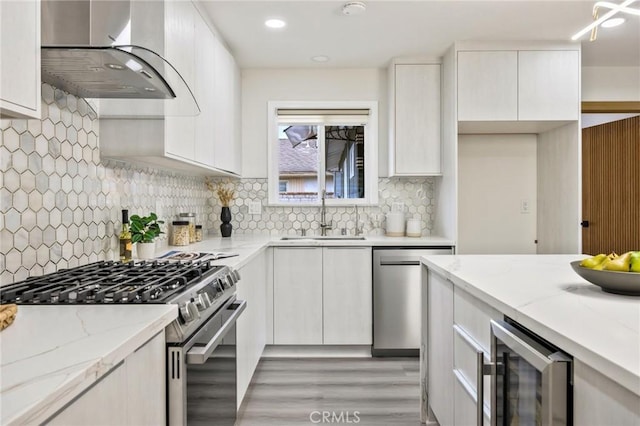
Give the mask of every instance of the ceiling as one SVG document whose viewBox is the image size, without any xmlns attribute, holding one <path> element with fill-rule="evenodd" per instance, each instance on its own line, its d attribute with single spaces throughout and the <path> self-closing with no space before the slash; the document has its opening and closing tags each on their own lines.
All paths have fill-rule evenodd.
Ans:
<svg viewBox="0 0 640 426">
<path fill-rule="evenodd" d="M 543 40 L 568 41 L 572 35 L 591 22 L 592 1 L 577 0 L 565 1 L 549 0 L 531 1 L 527 0 L 473 1 L 441 0 L 365 0 L 367 8 L 365 14 L 346 16 L 340 12 L 345 1 L 323 0 L 276 1 L 220 0 L 199 0 L 201 4 L 228 45 L 241 68 L 298 68 L 303 67 L 358 68 L 385 67 L 392 57 L 403 56 L 440 57 L 454 41 L 477 40 Z M 640 17 L 627 14 L 627 22 L 621 26 L 609 29 L 600 28 L 596 42 L 588 42 L 588 34 L 582 38 L 582 66 L 640 66 Z M 285 28 L 276 30 L 265 28 L 264 20 L 276 17 L 288 22 Z M 310 57 L 324 54 L 331 59 L 324 63 L 313 62 Z"/>
</svg>

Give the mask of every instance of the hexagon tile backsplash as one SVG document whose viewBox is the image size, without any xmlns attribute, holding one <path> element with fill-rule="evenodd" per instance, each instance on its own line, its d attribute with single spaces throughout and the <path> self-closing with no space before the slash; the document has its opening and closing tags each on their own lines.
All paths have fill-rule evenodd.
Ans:
<svg viewBox="0 0 640 426">
<path fill-rule="evenodd" d="M 207 189 L 203 178 L 117 161 L 101 160 L 99 148 L 99 120 L 85 101 L 43 83 L 42 90 L 42 120 L 0 120 L 0 284 L 10 283 L 31 276 L 101 260 L 114 260 L 118 254 L 118 235 L 121 228 L 121 209 L 128 209 L 131 215 L 155 212 L 166 222 L 164 231 L 179 212 L 195 212 L 200 223 L 214 236 L 219 234 L 221 208 L 212 192 Z M 320 213 L 317 207 L 267 207 L 267 179 L 237 179 L 230 182 L 236 189 L 237 197 L 232 206 L 234 233 L 293 234 L 303 228 L 317 234 Z M 429 235 L 432 225 L 434 182 L 432 178 L 381 178 L 379 182 L 379 206 L 360 208 L 360 218 L 366 234 L 379 233 L 384 225 L 384 214 L 390 210 L 392 201 L 401 201 L 406 204 L 408 216 L 420 215 L 424 235 Z M 326 218 L 333 221 L 335 234 L 345 227 L 352 234 L 355 226 L 354 207 L 337 208 L 329 207 Z M 261 215 L 248 215 L 248 201 L 260 200 L 264 206 Z M 167 245 L 166 233 L 160 240 L 161 245 Z"/>
</svg>

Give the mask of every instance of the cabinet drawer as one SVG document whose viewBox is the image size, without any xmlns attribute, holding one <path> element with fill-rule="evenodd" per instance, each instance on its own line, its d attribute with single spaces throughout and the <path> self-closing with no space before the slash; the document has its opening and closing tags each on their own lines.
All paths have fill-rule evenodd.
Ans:
<svg viewBox="0 0 640 426">
<path fill-rule="evenodd" d="M 455 425 L 476 425 L 476 403 L 475 390 L 469 387 L 462 377 L 456 374 L 454 384 L 454 403 L 456 408 L 454 414 Z M 483 425 L 490 425 L 490 407 L 485 403 L 483 407 L 484 416 L 483 421 Z"/>
<path fill-rule="evenodd" d="M 490 339 L 490 319 L 500 320 L 504 317 L 501 313 L 468 293 L 458 288 L 455 288 L 454 295 L 454 323 L 460 326 L 484 351 L 489 357 L 491 348 Z"/>
<path fill-rule="evenodd" d="M 488 364 L 491 360 L 489 353 L 480 347 L 478 343 L 471 338 L 459 325 L 453 325 L 454 334 L 454 372 L 456 376 L 464 380 L 469 391 L 475 396 L 477 385 L 477 351 L 480 350 L 484 352 L 484 363 Z M 491 380 L 490 376 L 484 376 L 484 400 L 487 405 L 491 398 L 490 390 Z"/>
</svg>

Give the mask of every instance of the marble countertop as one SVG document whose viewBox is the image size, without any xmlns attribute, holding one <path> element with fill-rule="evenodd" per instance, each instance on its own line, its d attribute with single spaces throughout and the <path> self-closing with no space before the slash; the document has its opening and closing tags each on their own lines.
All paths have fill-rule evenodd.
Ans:
<svg viewBox="0 0 640 426">
<path fill-rule="evenodd" d="M 440 237 L 423 237 L 419 238 L 407 237 L 365 236 L 363 240 L 351 240 L 345 239 L 323 240 L 305 239 L 282 240 L 282 236 L 276 236 L 253 234 L 238 234 L 228 238 L 212 237 L 198 243 L 180 247 L 172 246 L 165 247 L 157 252 L 158 256 L 172 250 L 183 251 L 222 252 L 237 253 L 239 256 L 222 259 L 216 262 L 239 269 L 259 253 L 268 247 L 313 246 L 349 246 L 360 247 L 364 246 L 379 247 L 419 247 L 454 246 L 454 241 Z"/>
<path fill-rule="evenodd" d="M 583 255 L 443 255 L 423 257 L 423 263 L 435 272 L 446 277 L 456 286 L 461 288 L 515 320 L 532 331 L 636 394 L 640 396 L 640 297 L 626 296 L 607 293 L 577 275 L 570 266 L 571 261 L 582 259 Z"/>
<path fill-rule="evenodd" d="M 15 322 L 0 333 L 0 424 L 40 424 L 90 386 L 98 379 L 167 326 L 177 315 L 177 305 L 153 305 L 135 306 L 113 305 L 94 306 L 82 305 L 62 306 L 58 305 L 40 306 L 19 305 Z"/>
</svg>

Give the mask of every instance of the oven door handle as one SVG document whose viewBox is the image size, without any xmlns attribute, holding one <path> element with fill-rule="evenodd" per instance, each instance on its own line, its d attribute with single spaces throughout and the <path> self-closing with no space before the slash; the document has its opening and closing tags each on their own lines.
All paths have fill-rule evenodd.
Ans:
<svg viewBox="0 0 640 426">
<path fill-rule="evenodd" d="M 186 352 L 186 364 L 204 364 L 213 352 L 216 349 L 228 332 L 235 324 L 238 318 L 246 308 L 247 302 L 243 300 L 237 300 L 226 309 L 233 309 L 233 313 L 207 344 L 204 346 L 194 346 Z"/>
</svg>

